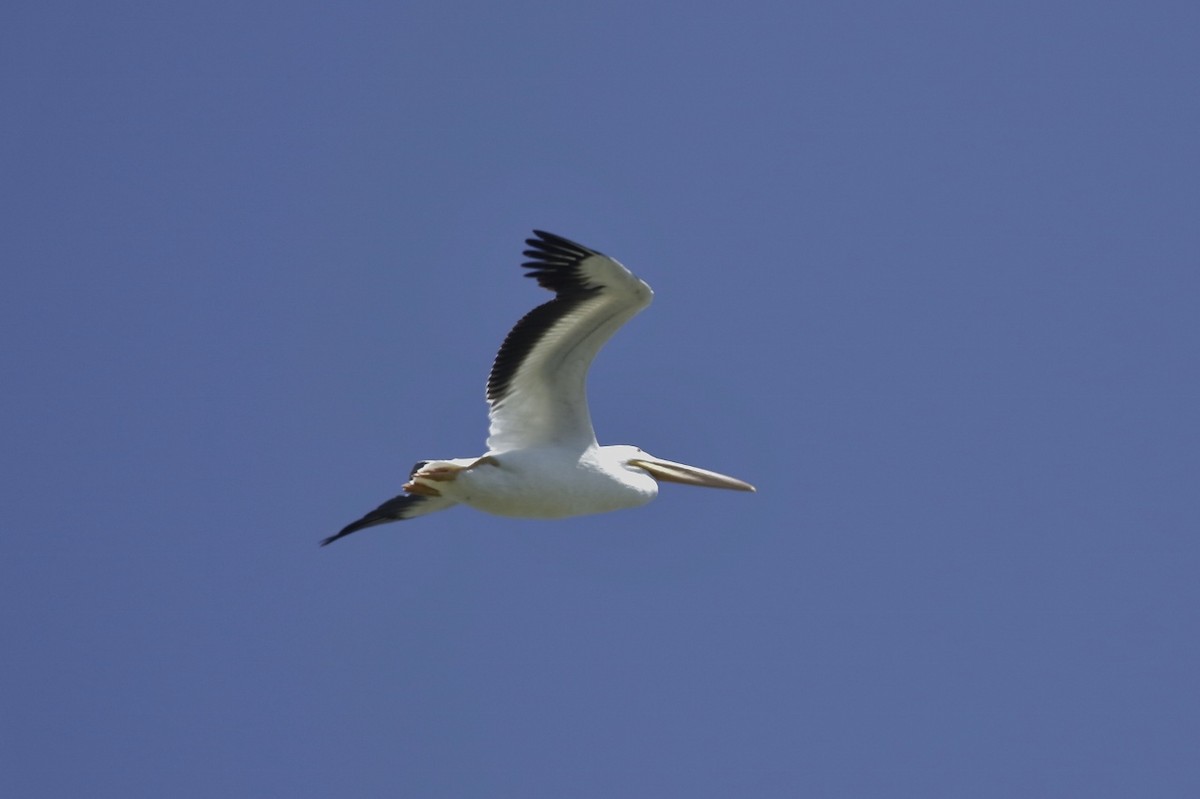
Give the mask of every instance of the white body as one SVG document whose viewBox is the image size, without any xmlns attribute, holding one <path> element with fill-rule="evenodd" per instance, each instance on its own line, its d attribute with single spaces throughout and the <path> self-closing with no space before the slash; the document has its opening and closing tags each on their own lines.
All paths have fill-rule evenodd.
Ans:
<svg viewBox="0 0 1200 799">
<path fill-rule="evenodd" d="M 433 483 L 443 498 L 496 515 L 548 519 L 600 513 L 645 505 L 658 495 L 658 483 L 648 472 L 622 463 L 638 451 L 632 447 L 590 447 L 580 452 L 562 448 L 545 448 L 488 453 L 488 460 L 461 471 L 453 481 Z M 468 467 L 480 459 L 460 459 L 449 463 Z M 431 468 L 443 462 L 430 462 Z"/>
<path fill-rule="evenodd" d="M 555 518 L 600 513 L 643 505 L 657 496 L 659 480 L 753 492 L 750 484 L 721 474 L 652 457 L 633 446 L 598 446 L 592 426 L 586 398 L 586 376 L 595 354 L 617 329 L 651 303 L 651 288 L 614 259 L 554 234 L 535 231 L 536 238 L 527 239 L 528 275 L 556 294 L 554 299 L 528 312 L 508 334 L 495 360 L 488 382 L 489 421 L 488 453 L 482 457 L 424 462 L 414 467 L 404 492 L 323 541 L 324 545 L 368 526 L 407 519 L 463 504 L 497 515 L 534 518 Z"/>
</svg>

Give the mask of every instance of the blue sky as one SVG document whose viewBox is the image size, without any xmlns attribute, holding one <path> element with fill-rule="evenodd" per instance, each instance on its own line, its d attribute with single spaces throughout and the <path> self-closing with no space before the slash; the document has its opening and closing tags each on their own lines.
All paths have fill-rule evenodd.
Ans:
<svg viewBox="0 0 1200 799">
<path fill-rule="evenodd" d="M 1200 12 L 1194 2 L 537 4 L 17 4 L 1 25 L 3 286 L 0 296 L 5 554 L 0 561 L 0 792 L 7 796 L 830 797 L 1190 796 L 1200 794 L 1200 490 L 1200 55 Z M 483 383 L 492 355 L 513 321 L 547 296 L 520 276 L 522 240 L 538 226 L 617 256 L 656 289 L 656 303 L 611 341 L 591 375 L 592 412 L 600 437 L 751 480 L 756 496 L 667 486 L 654 504 L 630 512 L 553 522 L 493 518 L 465 509 L 364 532 L 322 550 L 316 543 L 396 491 L 414 460 L 480 454 L 486 429 Z"/>
</svg>

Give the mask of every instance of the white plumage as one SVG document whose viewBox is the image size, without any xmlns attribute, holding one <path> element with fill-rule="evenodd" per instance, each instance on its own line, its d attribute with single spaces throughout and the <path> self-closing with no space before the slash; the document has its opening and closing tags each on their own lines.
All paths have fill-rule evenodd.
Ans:
<svg viewBox="0 0 1200 799">
<path fill-rule="evenodd" d="M 615 331 L 652 302 L 652 289 L 616 260 L 564 238 L 536 230 L 535 237 L 527 240 L 528 274 L 556 297 L 526 314 L 507 335 L 494 362 L 487 384 L 490 424 L 487 453 L 482 457 L 420 462 L 413 469 L 405 491 L 323 541 L 322 545 L 369 526 L 411 518 L 462 503 L 498 515 L 539 518 L 555 518 L 604 512 L 646 504 L 658 494 L 658 480 L 753 492 L 748 483 L 717 473 L 652 457 L 634 446 L 598 446 L 585 397 L 587 373 L 594 356 Z"/>
</svg>

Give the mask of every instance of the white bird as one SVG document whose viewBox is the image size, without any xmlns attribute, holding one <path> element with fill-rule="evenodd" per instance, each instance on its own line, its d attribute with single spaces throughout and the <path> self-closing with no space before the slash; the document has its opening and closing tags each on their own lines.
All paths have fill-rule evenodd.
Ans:
<svg viewBox="0 0 1200 799">
<path fill-rule="evenodd" d="M 526 314 L 509 333 L 496 356 L 487 384 L 490 423 L 487 453 L 480 457 L 418 462 L 412 470 L 404 492 L 322 541 L 322 546 L 366 527 L 412 518 L 463 504 L 497 515 L 533 518 L 560 518 L 642 506 L 657 496 L 659 481 L 754 492 L 754 486 L 732 477 L 652 456 L 632 445 L 599 446 L 594 434 L 586 399 L 586 376 L 594 356 L 617 329 L 652 302 L 652 289 L 616 260 L 564 238 L 535 229 L 536 238 L 526 239 L 527 273 L 556 297 Z"/>
</svg>

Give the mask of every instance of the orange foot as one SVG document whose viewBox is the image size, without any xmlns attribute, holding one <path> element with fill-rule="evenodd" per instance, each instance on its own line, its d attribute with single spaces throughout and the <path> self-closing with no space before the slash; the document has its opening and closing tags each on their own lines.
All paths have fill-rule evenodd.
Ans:
<svg viewBox="0 0 1200 799">
<path fill-rule="evenodd" d="M 426 480 L 437 482 L 449 482 L 455 480 L 460 473 L 484 464 L 499 466 L 498 461 L 489 456 L 484 456 L 465 466 L 445 463 L 437 465 L 425 465 L 411 475 L 410 480 L 403 487 L 406 492 L 425 496 L 436 497 L 441 496 L 440 491 L 435 487 L 417 481 Z"/>
</svg>

